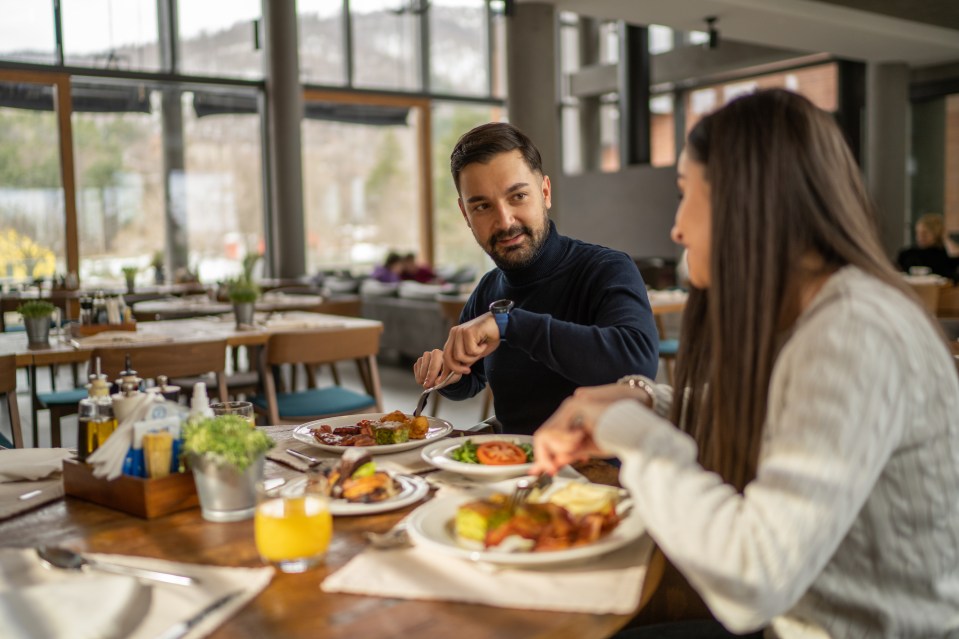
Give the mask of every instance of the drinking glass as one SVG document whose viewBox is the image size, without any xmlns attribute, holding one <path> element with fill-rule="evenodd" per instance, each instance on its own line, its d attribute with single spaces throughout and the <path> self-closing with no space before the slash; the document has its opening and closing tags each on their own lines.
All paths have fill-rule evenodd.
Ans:
<svg viewBox="0 0 959 639">
<path fill-rule="evenodd" d="M 241 417 L 248 421 L 251 427 L 255 427 L 255 417 L 252 404 L 247 401 L 233 401 L 229 402 L 221 402 L 211 403 L 210 406 L 215 416 L 224 415 L 236 415 Z"/>
<path fill-rule="evenodd" d="M 261 558 L 284 572 L 296 573 L 306 571 L 323 559 L 329 546 L 332 534 L 332 518 L 329 508 L 329 500 L 325 493 L 325 478 L 315 472 L 306 476 L 290 480 L 273 479 L 260 482 L 257 487 L 257 505 L 254 518 L 255 544 Z"/>
</svg>

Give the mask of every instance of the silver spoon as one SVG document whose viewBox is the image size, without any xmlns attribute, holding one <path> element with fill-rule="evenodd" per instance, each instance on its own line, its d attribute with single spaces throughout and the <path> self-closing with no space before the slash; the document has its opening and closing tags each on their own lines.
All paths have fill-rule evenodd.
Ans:
<svg viewBox="0 0 959 639">
<path fill-rule="evenodd" d="M 44 566 L 70 570 L 82 570 L 86 568 L 107 572 L 137 577 L 179 585 L 194 585 L 198 583 L 197 579 L 191 577 L 91 560 L 69 549 L 57 546 L 38 546 L 35 551 Z"/>
</svg>

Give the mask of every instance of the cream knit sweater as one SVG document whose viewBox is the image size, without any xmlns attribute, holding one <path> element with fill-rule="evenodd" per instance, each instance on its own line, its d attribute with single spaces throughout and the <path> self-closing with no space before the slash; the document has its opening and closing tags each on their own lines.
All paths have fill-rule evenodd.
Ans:
<svg viewBox="0 0 959 639">
<path fill-rule="evenodd" d="M 608 408 L 597 427 L 597 443 L 623 460 L 621 477 L 656 542 L 702 596 L 716 617 L 734 633 L 768 627 L 768 637 L 940 637 L 959 630 L 959 383 L 952 358 L 922 311 L 896 290 L 849 266 L 830 278 L 801 317 L 775 364 L 769 388 L 768 410 L 757 475 L 742 495 L 697 464 L 694 440 L 636 402 L 621 401 Z"/>
</svg>

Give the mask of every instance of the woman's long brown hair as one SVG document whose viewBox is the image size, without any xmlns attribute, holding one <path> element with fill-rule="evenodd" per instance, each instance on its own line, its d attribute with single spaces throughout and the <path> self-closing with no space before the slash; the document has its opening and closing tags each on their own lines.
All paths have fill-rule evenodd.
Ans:
<svg viewBox="0 0 959 639">
<path fill-rule="evenodd" d="M 678 390 L 670 419 L 697 440 L 700 464 L 716 472 L 740 491 L 755 477 L 772 369 L 779 350 L 801 311 L 800 295 L 806 282 L 851 264 L 912 296 L 890 263 L 880 243 L 873 212 L 854 159 L 834 119 L 802 97 L 784 90 L 765 90 L 736 100 L 703 119 L 688 133 L 687 158 L 703 165 L 711 193 L 712 223 L 710 288 L 691 291 L 682 323 L 675 384 Z"/>
</svg>

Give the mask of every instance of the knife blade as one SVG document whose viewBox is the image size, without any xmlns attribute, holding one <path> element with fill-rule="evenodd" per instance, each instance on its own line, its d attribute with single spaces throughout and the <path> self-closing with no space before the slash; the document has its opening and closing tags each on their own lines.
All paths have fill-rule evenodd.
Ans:
<svg viewBox="0 0 959 639">
<path fill-rule="evenodd" d="M 179 639 L 186 635 L 189 631 L 212 613 L 224 606 L 236 597 L 242 594 L 243 590 L 238 590 L 223 596 L 213 602 L 188 619 L 184 621 L 179 622 L 171 627 L 156 639 Z"/>
</svg>

